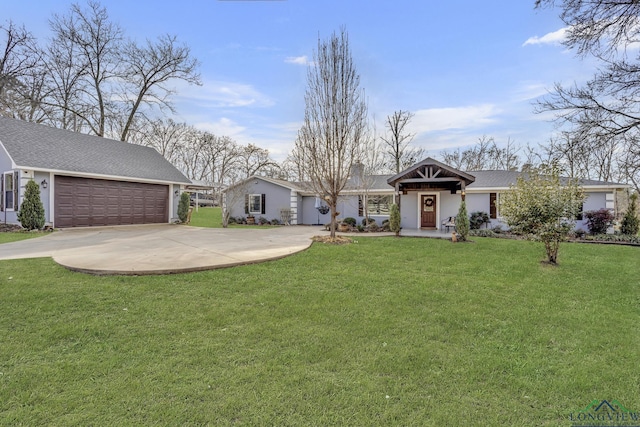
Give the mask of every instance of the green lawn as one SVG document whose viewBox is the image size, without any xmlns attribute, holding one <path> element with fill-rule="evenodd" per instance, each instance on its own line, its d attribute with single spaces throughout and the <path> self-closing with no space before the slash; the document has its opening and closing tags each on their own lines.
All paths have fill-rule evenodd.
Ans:
<svg viewBox="0 0 640 427">
<path fill-rule="evenodd" d="M 194 208 L 192 214 L 191 221 L 189 225 L 198 227 L 217 228 L 222 228 L 222 210 L 218 207 L 200 207 L 197 213 Z M 230 224 L 228 228 L 252 228 L 256 229 L 265 228 L 273 228 L 273 226 L 247 225 Z"/>
<path fill-rule="evenodd" d="M 23 231 L 19 232 L 0 232 L 0 244 L 39 237 L 46 235 L 48 233 L 42 232 L 30 232 Z"/>
<path fill-rule="evenodd" d="M 309 250 L 278 261 L 193 274 L 144 277 L 95 277 L 68 271 L 48 259 L 0 261 L 0 425 L 100 425 L 439 426 L 570 426 L 569 414 L 585 407 L 594 399 L 618 400 L 628 409 L 640 412 L 640 247 L 565 244 L 561 248 L 558 268 L 539 263 L 545 257 L 541 243 L 475 238 L 476 243 L 460 244 L 428 239 L 364 238 L 345 246 L 313 245 Z"/>
</svg>

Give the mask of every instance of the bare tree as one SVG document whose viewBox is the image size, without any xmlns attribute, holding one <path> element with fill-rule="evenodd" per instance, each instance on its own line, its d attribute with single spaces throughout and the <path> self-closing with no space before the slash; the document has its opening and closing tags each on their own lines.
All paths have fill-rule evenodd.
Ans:
<svg viewBox="0 0 640 427">
<path fill-rule="evenodd" d="M 336 218 L 338 214 L 336 210 L 339 196 L 347 183 L 352 165 L 360 156 L 367 129 L 367 107 L 364 92 L 360 87 L 360 80 L 353 61 L 346 29 L 342 28 L 339 34 L 334 33 L 327 41 L 318 40 L 318 46 L 315 52 L 313 66 L 308 67 L 304 123 L 299 131 L 292 154 L 298 166 L 305 176 L 309 177 L 311 190 L 323 196 L 331 210 L 331 238 L 335 238 Z"/>
<path fill-rule="evenodd" d="M 26 30 L 24 26 L 20 27 L 10 21 L 6 24 L 0 26 L 0 115 L 32 121 L 42 121 L 44 116 L 37 114 L 38 103 L 33 101 L 42 98 L 44 91 L 44 74 L 42 70 L 42 54 L 32 34 Z"/>
<path fill-rule="evenodd" d="M 424 148 L 412 147 L 408 146 L 415 136 L 415 134 L 409 133 L 407 127 L 414 115 L 414 114 L 408 111 L 399 110 L 386 117 L 385 126 L 388 131 L 388 135 L 380 137 L 385 146 L 385 155 L 387 162 L 387 168 L 396 174 L 407 167 L 421 160 L 425 153 Z"/>
<path fill-rule="evenodd" d="M 634 46 L 640 38 L 640 3 L 636 1 L 578 0 L 536 0 L 536 8 L 548 5 L 560 7 L 560 16 L 567 26 L 565 45 L 584 57 L 590 55 L 597 59 L 601 64 L 594 76 L 584 85 L 565 86 L 556 84 L 551 94 L 537 104 L 536 110 L 556 112 L 556 121 L 567 126 L 573 141 L 581 146 L 578 150 L 588 154 L 590 172 L 594 171 L 598 179 L 609 180 L 619 178 L 626 180 L 633 179 L 626 173 L 633 169 L 618 166 L 626 164 L 628 157 L 624 154 L 632 152 L 640 123 L 640 55 Z"/>
<path fill-rule="evenodd" d="M 513 170 L 518 168 L 519 162 L 519 158 L 518 153 L 520 150 L 513 141 L 509 138 L 507 142 L 502 148 L 497 145 L 493 137 L 481 136 L 473 147 L 463 150 L 459 148 L 453 151 L 442 151 L 441 156 L 443 162 L 457 169 L 469 171 L 490 170 Z"/>
<path fill-rule="evenodd" d="M 82 86 L 83 96 L 81 103 L 70 106 L 71 111 L 74 115 L 83 120 L 84 124 L 95 134 L 99 136 L 105 136 L 106 124 L 108 118 L 112 113 L 113 108 L 109 94 L 115 91 L 115 79 L 121 74 L 118 68 L 123 36 L 123 32 L 121 28 L 110 20 L 106 8 L 102 7 L 97 1 L 88 1 L 88 9 L 84 9 L 78 4 L 72 4 L 69 15 L 54 15 L 50 23 L 54 35 L 53 43 L 74 46 L 72 65 L 77 68 L 77 72 L 85 79 Z"/>
<path fill-rule="evenodd" d="M 245 177 L 249 177 L 267 169 L 278 165 L 271 158 L 268 150 L 259 147 L 253 144 L 249 144 L 243 147 L 239 150 L 239 159 L 241 174 Z"/>
<path fill-rule="evenodd" d="M 169 96 L 173 91 L 165 85 L 169 80 L 181 80 L 194 84 L 201 84 L 200 77 L 197 71 L 198 61 L 191 57 L 189 46 L 178 44 L 175 36 L 165 35 L 154 42 L 148 41 L 146 47 L 141 47 L 132 42 L 126 44 L 122 61 L 122 76 L 127 85 L 122 97 L 125 103 L 127 118 L 119 138 L 123 141 L 127 140 L 134 118 L 140 113 L 140 108 L 142 104 L 166 107 L 173 111 Z"/>
<path fill-rule="evenodd" d="M 145 126 L 140 127 L 133 133 L 129 139 L 130 142 L 155 148 L 161 155 L 174 164 L 178 162 L 181 152 L 186 144 L 189 133 L 196 131 L 192 127 L 184 123 L 175 122 L 172 118 L 167 119 L 158 119 L 147 122 Z"/>
</svg>

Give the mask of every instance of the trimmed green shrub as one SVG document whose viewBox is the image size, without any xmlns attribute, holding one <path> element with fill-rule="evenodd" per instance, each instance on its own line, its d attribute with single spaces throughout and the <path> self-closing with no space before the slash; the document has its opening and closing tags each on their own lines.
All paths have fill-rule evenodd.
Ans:
<svg viewBox="0 0 640 427">
<path fill-rule="evenodd" d="M 621 224 L 621 233 L 626 235 L 635 236 L 638 234 L 640 227 L 640 220 L 637 213 L 637 205 L 638 195 L 639 194 L 635 193 L 630 196 L 629 206 L 625 214 Z"/>
<path fill-rule="evenodd" d="M 490 221 L 489 215 L 486 212 L 478 211 L 471 214 L 469 221 L 471 231 L 472 230 L 476 230 L 481 228 L 483 224 L 488 224 Z"/>
<path fill-rule="evenodd" d="M 587 226 L 589 230 L 590 234 L 594 235 L 599 234 L 605 234 L 608 228 L 612 225 L 615 218 L 611 211 L 605 208 L 594 211 L 588 211 L 584 213 L 587 222 Z"/>
<path fill-rule="evenodd" d="M 356 219 L 352 217 L 347 217 L 343 219 L 342 222 L 352 227 L 355 227 L 357 223 Z"/>
<path fill-rule="evenodd" d="M 31 230 L 38 230 L 44 228 L 45 219 L 44 208 L 40 196 L 40 189 L 38 184 L 33 179 L 27 182 L 23 204 L 22 202 L 18 215 L 18 219 L 24 229 Z"/>
<path fill-rule="evenodd" d="M 399 208 L 397 204 L 393 203 L 390 208 L 389 229 L 393 232 L 398 236 L 400 232 L 401 227 L 400 226 L 401 221 Z"/>
<path fill-rule="evenodd" d="M 178 206 L 178 216 L 180 220 L 182 223 L 186 223 L 188 215 L 188 213 L 190 202 L 190 197 L 189 193 L 185 192 L 183 192 L 180 197 L 179 203 Z"/>
<path fill-rule="evenodd" d="M 470 232 L 470 227 L 469 218 L 467 214 L 466 202 L 462 199 L 458 213 L 456 217 L 456 230 L 460 241 L 464 241 L 468 240 L 469 230 Z"/>
</svg>

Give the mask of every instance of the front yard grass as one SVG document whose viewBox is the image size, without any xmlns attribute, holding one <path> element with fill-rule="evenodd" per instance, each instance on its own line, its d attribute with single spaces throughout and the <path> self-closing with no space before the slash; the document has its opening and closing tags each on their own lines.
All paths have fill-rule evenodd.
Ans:
<svg viewBox="0 0 640 427">
<path fill-rule="evenodd" d="M 219 207 L 200 207 L 197 213 L 194 207 L 192 214 L 191 221 L 189 225 L 197 227 L 216 228 L 222 228 L 222 209 Z M 229 228 L 252 228 L 259 229 L 272 228 L 275 226 L 261 225 L 251 225 L 229 224 Z"/>
<path fill-rule="evenodd" d="M 47 233 L 43 232 L 34 232 L 21 231 L 17 232 L 0 232 L 0 244 L 29 239 L 43 236 Z"/>
<path fill-rule="evenodd" d="M 307 251 L 274 262 L 182 275 L 135 277 L 95 277 L 68 271 L 48 259 L 1 261 L 0 372 L 0 425 L 264 425 L 541 426 L 572 425 L 568 417 L 596 399 L 618 400 L 629 410 L 640 412 L 640 252 L 634 247 L 566 244 L 561 247 L 558 267 L 543 266 L 544 250 L 533 242 L 475 238 L 476 243 L 460 244 L 428 239 L 362 238 L 352 245 L 333 246 L 316 243 Z"/>
</svg>

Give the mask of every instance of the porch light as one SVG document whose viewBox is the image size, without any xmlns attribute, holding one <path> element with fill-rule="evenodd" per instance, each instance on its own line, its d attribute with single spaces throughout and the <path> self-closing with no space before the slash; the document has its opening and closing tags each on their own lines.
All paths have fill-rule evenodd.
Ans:
<svg viewBox="0 0 640 427">
<path fill-rule="evenodd" d="M 42 183 L 41 181 L 41 185 L 45 190 L 48 186 L 48 184 L 46 180 L 46 179 L 43 179 Z"/>
<path fill-rule="evenodd" d="M 179 190 L 175 190 L 174 193 L 175 196 L 177 197 L 179 194 Z"/>
</svg>

